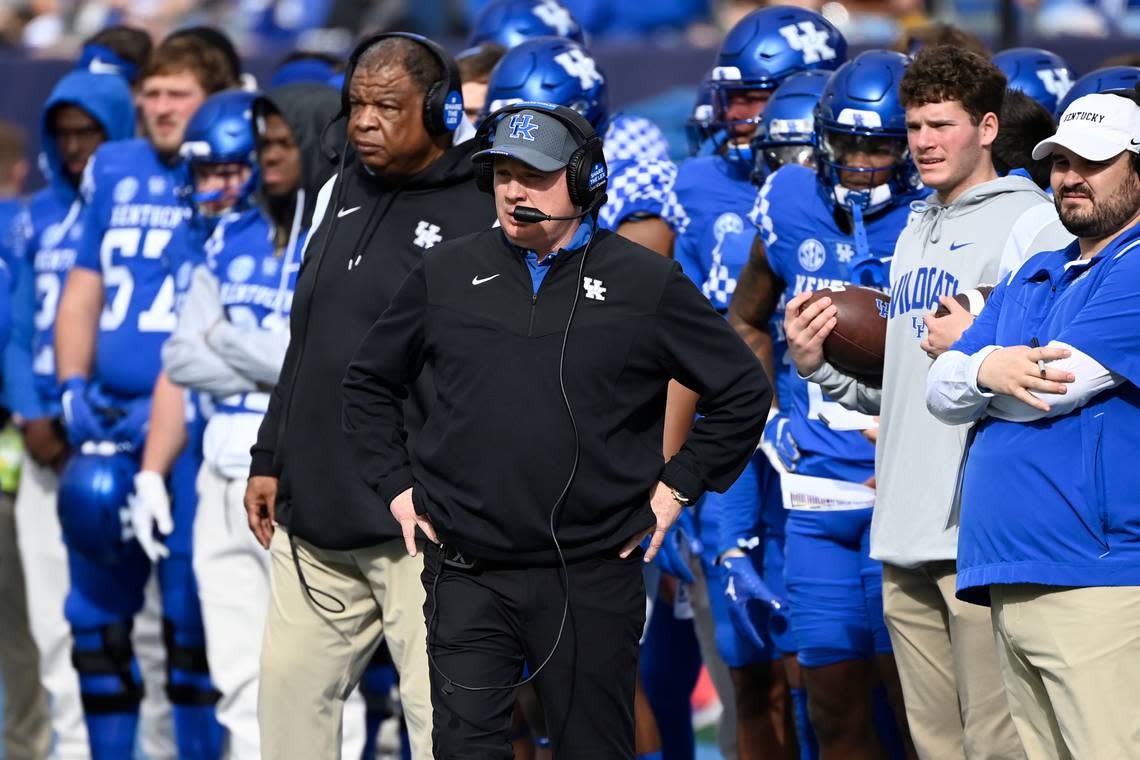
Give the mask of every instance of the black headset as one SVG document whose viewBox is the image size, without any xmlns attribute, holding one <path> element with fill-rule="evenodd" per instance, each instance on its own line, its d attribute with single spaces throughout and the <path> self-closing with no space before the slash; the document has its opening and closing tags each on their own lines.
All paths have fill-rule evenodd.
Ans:
<svg viewBox="0 0 1140 760">
<path fill-rule="evenodd" d="M 504 118 L 524 110 L 534 110 L 550 115 L 564 125 L 579 144 L 566 165 L 566 180 L 571 204 L 586 209 L 593 209 L 604 198 L 608 179 L 608 170 L 603 151 L 603 140 L 597 134 L 594 128 L 581 114 L 569 107 L 546 103 L 524 101 L 505 106 L 486 117 L 475 134 L 476 152 L 492 147 L 496 129 Z M 473 164 L 477 188 L 486 193 L 493 193 L 493 162 L 489 160 L 478 160 Z"/>
<path fill-rule="evenodd" d="M 454 131 L 465 117 L 464 113 L 459 70 L 453 58 L 439 45 L 429 38 L 409 32 L 388 32 L 370 36 L 358 44 L 349 57 L 341 94 L 341 115 L 349 114 L 349 93 L 352 77 L 360 57 L 368 49 L 384 39 L 397 38 L 408 39 L 425 47 L 437 60 L 443 71 L 442 78 L 431 84 L 425 93 L 423 119 L 424 127 L 430 135 L 437 136 Z"/>
</svg>

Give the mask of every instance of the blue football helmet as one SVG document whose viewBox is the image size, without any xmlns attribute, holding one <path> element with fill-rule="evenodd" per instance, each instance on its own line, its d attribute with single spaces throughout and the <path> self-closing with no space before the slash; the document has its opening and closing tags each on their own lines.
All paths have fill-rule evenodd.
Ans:
<svg viewBox="0 0 1140 760">
<path fill-rule="evenodd" d="M 238 204 L 247 199 L 257 184 L 257 162 L 255 133 L 252 122 L 252 105 L 257 93 L 236 90 L 228 90 L 211 96 L 200 106 L 187 125 L 180 152 L 188 170 L 186 178 L 187 192 L 199 210 L 206 214 L 199 204 L 220 201 L 227 194 L 223 191 L 198 192 L 195 186 L 195 168 L 200 165 L 241 164 L 250 167 L 250 174 L 237 195 Z"/>
<path fill-rule="evenodd" d="M 559 37 L 541 37 L 526 41 L 508 51 L 493 70 L 488 83 L 483 118 L 505 106 L 524 101 L 553 103 L 574 109 L 597 129 L 608 117 L 608 99 L 606 79 L 591 55 L 579 42 Z"/>
<path fill-rule="evenodd" d="M 1038 48 L 1023 47 L 1008 49 L 994 55 L 992 61 L 1007 77 L 1009 89 L 1018 90 L 1038 101 L 1051 113 L 1055 112 L 1058 105 L 1072 86 L 1076 77 L 1072 70 L 1061 57 L 1050 51 Z"/>
<path fill-rule="evenodd" d="M 787 78 L 771 97 L 760 117 L 756 134 L 752 140 L 752 149 L 755 159 L 754 182 L 760 185 L 767 176 L 786 163 L 797 163 L 814 168 L 816 164 L 815 151 L 814 112 L 832 72 L 823 70 L 812 70 L 799 73 Z"/>
<path fill-rule="evenodd" d="M 901 200 L 921 187 L 921 181 L 908 149 L 905 110 L 899 100 L 898 87 L 909 61 L 904 54 L 883 50 L 871 50 L 863 53 L 839 68 L 827 83 L 815 112 L 817 175 L 824 194 L 830 201 L 862 216 L 880 210 Z M 874 169 L 847 164 L 848 156 L 855 154 L 890 156 L 894 159 L 890 166 Z M 873 186 L 869 183 L 874 174 L 890 170 L 887 182 Z M 850 187 L 852 177 L 862 176 L 869 178 L 865 187 Z M 844 174 L 848 180 L 847 186 L 840 181 Z"/>
<path fill-rule="evenodd" d="M 1059 119 L 1064 110 L 1076 99 L 1088 94 L 1117 92 L 1132 96 L 1135 92 L 1135 87 L 1140 81 L 1140 67 L 1122 66 L 1115 66 L 1095 70 L 1085 75 L 1076 81 L 1057 107 L 1055 117 Z"/>
<path fill-rule="evenodd" d="M 58 515 L 67 545 L 91 561 L 103 564 L 115 563 L 133 553 L 141 553 L 141 548 L 135 540 L 129 513 L 128 498 L 133 489 L 133 478 L 139 469 L 139 462 L 126 453 L 112 453 L 115 445 L 107 444 L 108 452 L 98 453 L 98 444 L 85 445 L 83 453 L 76 453 L 68 461 L 59 477 L 58 502 Z"/>
<path fill-rule="evenodd" d="M 495 43 L 510 49 L 530 39 L 543 36 L 555 36 L 570 39 L 585 45 L 585 37 L 581 26 L 564 6 L 555 0 L 491 0 L 479 13 L 473 23 L 467 46 L 472 47 L 485 42 Z"/>
<path fill-rule="evenodd" d="M 837 28 L 819 14 L 805 9 L 787 6 L 773 6 L 755 11 L 746 16 L 731 29 L 722 44 L 712 73 L 713 103 L 713 130 L 726 132 L 727 158 L 752 166 L 751 148 L 747 141 L 752 137 L 764 106 L 760 104 L 755 114 L 742 117 L 730 117 L 731 97 L 748 92 L 776 90 L 786 78 L 802 71 L 818 69 L 834 70 L 846 60 L 846 41 Z"/>
</svg>

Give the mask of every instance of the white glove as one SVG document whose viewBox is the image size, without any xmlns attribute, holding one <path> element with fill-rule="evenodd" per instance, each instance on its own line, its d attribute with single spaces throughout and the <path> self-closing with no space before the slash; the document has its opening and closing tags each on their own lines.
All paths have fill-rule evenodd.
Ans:
<svg viewBox="0 0 1140 760">
<path fill-rule="evenodd" d="M 134 475 L 134 491 L 128 498 L 131 521 L 136 538 L 147 556 L 154 562 L 169 556 L 169 549 L 163 542 L 154 536 L 155 529 L 163 536 L 168 536 L 173 529 L 170 501 L 163 476 L 157 472 L 144 470 Z"/>
</svg>

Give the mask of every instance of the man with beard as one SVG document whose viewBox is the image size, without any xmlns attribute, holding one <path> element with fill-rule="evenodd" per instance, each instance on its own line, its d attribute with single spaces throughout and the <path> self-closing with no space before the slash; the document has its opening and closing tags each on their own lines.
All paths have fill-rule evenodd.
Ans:
<svg viewBox="0 0 1140 760">
<path fill-rule="evenodd" d="M 1035 146 L 1034 160 L 1052 155 L 1051 183 L 1061 223 L 1078 238 L 1063 250 L 1038 253 L 996 287 L 978 320 L 930 369 L 926 401 L 932 413 L 949 424 L 978 421 L 958 496 L 961 507 L 957 594 L 963 600 L 990 605 L 1002 676 L 1015 727 L 1029 757 L 1133 757 L 1140 723 L 1133 698 L 1140 671 L 1140 500 L 1132 475 L 1134 454 L 1140 441 L 1140 308 L 1135 298 L 1140 278 L 1140 106 L 1127 97 L 1095 93 L 1075 100 L 1062 115 L 1056 134 Z"/>
</svg>

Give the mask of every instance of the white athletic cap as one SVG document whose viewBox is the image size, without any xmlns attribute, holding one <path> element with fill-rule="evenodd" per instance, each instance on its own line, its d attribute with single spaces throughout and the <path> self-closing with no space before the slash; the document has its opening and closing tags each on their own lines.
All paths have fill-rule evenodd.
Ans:
<svg viewBox="0 0 1140 760">
<path fill-rule="evenodd" d="M 1106 161 L 1127 150 L 1133 153 L 1140 153 L 1140 107 L 1130 98 L 1113 94 L 1089 94 L 1074 100 L 1060 117 L 1056 133 L 1051 137 L 1037 144 L 1032 153 L 1033 160 L 1039 160 L 1048 156 L 1059 146 L 1067 149 L 1089 161 Z"/>
</svg>

